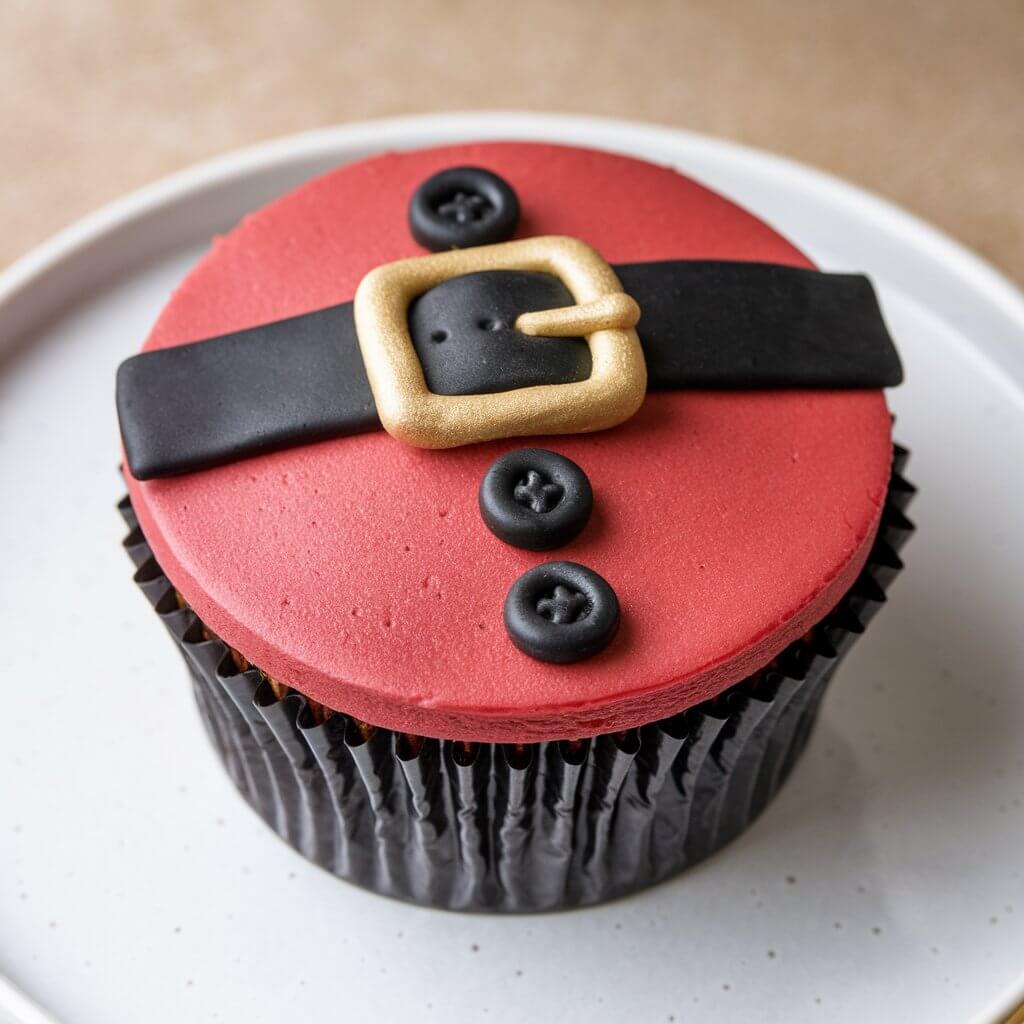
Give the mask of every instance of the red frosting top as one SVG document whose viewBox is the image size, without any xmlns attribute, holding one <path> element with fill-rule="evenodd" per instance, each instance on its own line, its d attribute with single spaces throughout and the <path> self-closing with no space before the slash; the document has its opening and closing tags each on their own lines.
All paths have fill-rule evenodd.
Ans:
<svg viewBox="0 0 1024 1024">
<path fill-rule="evenodd" d="M 446 451 L 415 450 L 380 432 L 315 444 L 176 478 L 128 484 L 144 533 L 169 578 L 212 629 L 268 674 L 332 708 L 392 729 L 445 738 L 518 742 L 582 736 L 637 726 L 703 701 L 762 666 L 831 609 L 861 570 L 877 527 L 890 469 L 890 417 L 881 391 L 680 392 L 649 394 L 641 411 L 623 427 L 599 434 L 511 440 Z M 213 247 L 172 297 L 144 347 L 176 345 L 350 300 L 363 274 L 382 262 L 421 253 L 406 227 L 407 202 L 419 183 L 441 168 L 471 163 L 492 169 L 513 184 L 523 209 L 518 235 L 572 234 L 594 245 L 610 263 L 705 257 L 811 266 L 800 252 L 749 213 L 671 170 L 617 155 L 537 144 L 502 143 L 390 154 L 332 171 L 252 215 Z M 501 622 L 504 596 L 523 571 L 551 557 L 584 563 L 604 576 L 616 590 L 623 611 L 620 632 L 605 653 L 563 667 L 533 660 L 513 647 Z M 573 543 L 548 556 L 506 546 L 488 531 L 476 507 L 479 481 L 498 454 L 530 443 L 558 451 L 584 467 L 594 487 L 592 522 Z"/>
</svg>

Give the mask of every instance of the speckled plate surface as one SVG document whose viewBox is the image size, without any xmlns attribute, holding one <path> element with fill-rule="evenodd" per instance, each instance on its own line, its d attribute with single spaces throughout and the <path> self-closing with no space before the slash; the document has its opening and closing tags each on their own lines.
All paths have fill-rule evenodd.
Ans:
<svg viewBox="0 0 1024 1024">
<path fill-rule="evenodd" d="M 7 698 L 0 724 L 0 967 L 0 1020 L 39 1020 L 4 992 L 15 986 L 63 1022 L 273 1021 L 373 1014 L 375 1019 L 544 1019 L 556 1009 L 560 1020 L 717 1020 L 996 1021 L 1024 996 L 1024 676 L 1019 618 L 1024 601 L 1024 547 L 1016 537 L 1024 487 L 1024 299 L 989 267 L 925 225 L 854 188 L 774 157 L 679 132 L 588 119 L 515 115 L 463 115 L 373 123 L 288 139 L 199 167 L 128 198 L 71 228 L 0 276 L 0 619 L 4 624 L 0 671 Z M 597 909 L 538 918 L 464 917 L 399 905 L 344 885 L 302 860 L 268 831 L 233 791 L 199 726 L 183 667 L 131 582 L 114 504 L 121 494 L 112 390 L 113 367 L 139 344 L 171 289 L 210 238 L 246 211 L 330 166 L 384 149 L 475 138 L 544 138 L 617 149 L 674 165 L 763 215 L 827 269 L 871 272 L 907 365 L 908 384 L 892 394 L 899 440 L 913 449 L 916 534 L 889 603 L 842 669 L 807 755 L 771 809 L 734 845 L 674 882 Z"/>
</svg>

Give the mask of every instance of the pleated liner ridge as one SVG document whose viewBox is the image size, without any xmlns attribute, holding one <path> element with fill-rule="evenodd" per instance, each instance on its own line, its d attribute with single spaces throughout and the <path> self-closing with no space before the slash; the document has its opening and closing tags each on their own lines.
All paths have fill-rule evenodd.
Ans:
<svg viewBox="0 0 1024 1024">
<path fill-rule="evenodd" d="M 901 475 L 909 453 L 898 446 L 879 532 L 864 570 L 834 610 L 765 668 L 709 701 L 674 716 L 630 731 L 582 740 L 510 745 L 423 739 L 364 725 L 339 712 L 325 717 L 294 691 L 279 700 L 271 683 L 256 667 L 240 671 L 231 653 L 179 599 L 145 542 L 128 498 L 119 507 L 131 530 L 124 544 L 137 567 L 134 577 L 184 654 L 205 726 L 230 775 L 246 800 L 285 841 L 327 871 L 378 893 L 426 905 L 462 911 L 539 911 L 597 903 L 656 883 L 709 856 L 744 830 L 778 791 L 807 742 L 828 682 L 843 656 L 884 601 L 886 588 L 903 566 L 898 552 L 915 527 L 903 513 L 916 490 Z"/>
</svg>

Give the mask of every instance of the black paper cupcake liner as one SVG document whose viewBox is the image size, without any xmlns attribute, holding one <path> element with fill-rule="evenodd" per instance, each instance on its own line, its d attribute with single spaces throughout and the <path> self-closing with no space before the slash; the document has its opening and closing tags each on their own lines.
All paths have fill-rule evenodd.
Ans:
<svg viewBox="0 0 1024 1024">
<path fill-rule="evenodd" d="M 909 453 L 898 446 L 879 532 L 865 568 L 834 610 L 766 667 L 715 698 L 667 719 L 624 732 L 581 740 L 516 745 L 460 742 L 408 736 L 323 711 L 295 692 L 284 694 L 257 669 L 248 667 L 185 606 L 151 554 L 127 497 L 119 507 L 131 530 L 124 544 L 137 567 L 135 579 L 176 641 L 191 672 L 198 706 L 209 734 L 237 788 L 274 831 L 306 857 L 340 877 L 381 894 L 436 907 L 467 911 L 538 911 L 592 904 L 646 887 L 704 859 L 742 832 L 776 794 L 808 741 L 825 689 L 840 661 L 885 599 L 885 589 L 903 566 L 898 553 L 914 527 L 903 513 L 915 491 L 901 474 Z"/>
</svg>

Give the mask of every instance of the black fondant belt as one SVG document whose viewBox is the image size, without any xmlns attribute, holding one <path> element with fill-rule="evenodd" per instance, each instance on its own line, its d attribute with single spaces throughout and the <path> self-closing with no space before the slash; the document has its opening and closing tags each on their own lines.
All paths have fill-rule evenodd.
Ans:
<svg viewBox="0 0 1024 1024">
<path fill-rule="evenodd" d="M 117 371 L 117 406 L 129 469 L 138 480 L 185 473 L 280 449 L 381 428 L 430 448 L 502 436 L 587 431 L 619 423 L 635 410 L 645 389 L 881 388 L 900 384 L 903 370 L 867 278 L 751 262 L 663 261 L 607 267 L 596 253 L 575 240 L 536 238 L 400 261 L 366 275 L 355 301 L 215 338 L 131 357 Z"/>
</svg>

